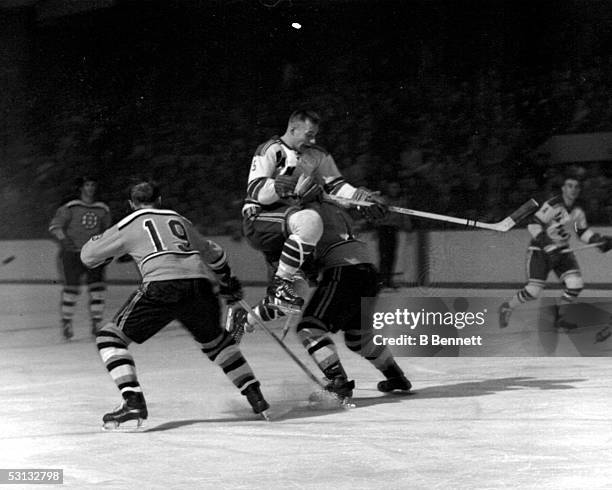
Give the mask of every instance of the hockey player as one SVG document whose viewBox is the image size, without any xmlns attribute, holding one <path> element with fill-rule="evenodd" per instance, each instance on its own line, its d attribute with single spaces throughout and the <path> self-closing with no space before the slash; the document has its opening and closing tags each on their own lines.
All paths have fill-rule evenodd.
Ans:
<svg viewBox="0 0 612 490">
<path fill-rule="evenodd" d="M 602 252 L 606 252 L 612 248 L 612 237 L 602 236 L 590 230 L 584 211 L 575 204 L 581 189 L 580 181 L 573 176 L 569 176 L 564 179 L 560 194 L 554 197 L 544 203 L 534 215 L 534 222 L 527 226 L 532 238 L 527 252 L 528 266 L 528 283 L 508 301 L 503 303 L 499 309 L 499 324 L 501 328 L 507 327 L 513 310 L 519 305 L 537 299 L 540 295 L 550 272 L 554 272 L 565 286 L 557 311 L 555 327 L 561 329 L 571 329 L 577 326 L 563 319 L 563 315 L 569 304 L 573 303 L 579 295 L 584 285 L 580 269 L 574 253 L 568 253 L 569 241 L 573 230 L 581 241 L 588 243 L 601 243 L 598 247 Z"/>
<path fill-rule="evenodd" d="M 254 248 L 263 252 L 269 265 L 278 262 L 277 268 L 271 270 L 271 283 L 267 290 L 268 301 L 283 308 L 299 310 L 305 301 L 295 291 L 292 283 L 295 273 L 312 253 L 323 232 L 323 224 L 312 203 L 318 201 L 323 191 L 343 197 L 375 202 L 376 206 L 368 207 L 369 212 L 383 216 L 387 209 L 379 195 L 364 188 L 355 188 L 342 177 L 331 155 L 321 147 L 314 145 L 319 130 L 320 118 L 313 110 L 298 110 L 291 114 L 286 131 L 281 137 L 274 137 L 259 146 L 253 158 L 248 179 L 247 196 L 242 210 L 244 234 Z"/>
<path fill-rule="evenodd" d="M 264 413 L 269 407 L 260 390 L 259 383 L 235 342 L 220 325 L 220 308 L 218 292 L 229 301 L 236 301 L 242 298 L 242 285 L 231 273 L 224 251 L 215 243 L 204 239 L 187 219 L 171 210 L 159 209 L 161 199 L 157 185 L 151 182 L 141 182 L 132 186 L 130 192 L 130 205 L 134 211 L 103 234 L 92 238 L 82 247 L 81 258 L 87 267 L 95 267 L 128 253 L 138 265 L 142 276 L 142 283 L 115 316 L 112 322 L 106 324 L 97 332 L 96 343 L 102 360 L 121 393 L 124 401 L 115 411 L 105 414 L 102 420 L 107 428 L 113 428 L 131 420 L 136 420 L 138 425 L 148 416 L 146 404 L 136 373 L 134 360 L 128 349 L 130 342 L 142 343 L 153 336 L 172 320 L 179 320 L 194 338 L 208 358 L 219 366 L 250 403 L 255 413 Z"/>
<path fill-rule="evenodd" d="M 378 293 L 377 271 L 366 244 L 355 238 L 352 227 L 352 218 L 346 211 L 333 204 L 322 203 L 319 210 L 324 226 L 324 231 L 315 251 L 315 266 L 321 273 L 318 284 L 304 311 L 297 328 L 297 334 L 303 345 L 328 380 L 327 389 L 342 398 L 349 398 L 353 395 L 354 381 L 349 379 L 338 356 L 336 347 L 330 335 L 342 331 L 346 346 L 366 359 L 382 372 L 386 379 L 378 383 L 378 389 L 384 393 L 395 391 L 406 392 L 411 389 L 411 384 L 387 347 L 374 345 L 371 324 L 361 326 L 361 315 L 372 317 L 365 312 L 361 312 L 361 298 L 375 298 Z M 243 309 L 237 309 L 233 317 L 234 321 L 230 329 L 240 337 L 250 322 L 247 312 Z M 275 318 L 274 309 L 259 304 L 258 311 L 263 320 Z"/>
<path fill-rule="evenodd" d="M 93 236 L 101 233 L 111 225 L 111 216 L 109 208 L 105 203 L 95 200 L 97 188 L 97 181 L 92 177 L 85 176 L 77 180 L 79 198 L 71 200 L 57 209 L 49 227 L 49 232 L 60 242 L 60 261 L 64 283 L 61 295 L 61 325 L 64 338 L 69 341 L 73 336 L 73 319 L 82 276 L 85 276 L 90 299 L 89 308 L 91 323 L 91 330 L 94 335 L 102 320 L 106 289 L 104 267 L 88 269 L 82 264 L 79 255 L 82 246 Z"/>
</svg>

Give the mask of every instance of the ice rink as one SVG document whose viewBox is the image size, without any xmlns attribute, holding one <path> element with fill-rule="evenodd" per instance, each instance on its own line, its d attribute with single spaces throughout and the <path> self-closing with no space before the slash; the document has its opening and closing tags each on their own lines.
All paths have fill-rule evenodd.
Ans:
<svg viewBox="0 0 612 490">
<path fill-rule="evenodd" d="M 157 488 L 303 489 L 326 488 L 353 489 L 515 488 L 578 489 L 612 488 L 611 339 L 602 343 L 602 357 L 583 357 L 567 349 L 568 356 L 464 357 L 397 358 L 415 387 L 413 395 L 381 395 L 375 388 L 381 376 L 371 365 L 346 349 L 336 335 L 347 372 L 356 380 L 355 409 L 318 412 L 308 408 L 306 399 L 316 387 L 268 335 L 258 330 L 243 339 L 243 351 L 262 383 L 262 389 L 271 404 L 271 423 L 253 416 L 247 403 L 216 366 L 205 358 L 187 333 L 173 325 L 143 345 L 131 347 L 149 407 L 146 430 L 138 433 L 114 433 L 101 431 L 101 416 L 121 401 L 116 388 L 99 360 L 84 312 L 85 296 L 80 295 L 74 342 L 61 341 L 58 323 L 59 286 L 2 284 L 0 290 L 3 311 L 0 321 L 0 468 L 61 468 L 64 472 L 64 488 L 152 489 Z M 109 286 L 107 319 L 121 304 L 133 286 Z M 315 367 L 291 333 L 286 343 L 316 373 Z M 460 292 L 506 297 L 510 290 Z M 521 343 L 538 343 L 538 336 L 523 331 Z M 511 342 L 517 331 L 512 327 L 499 333 Z M 248 299 L 256 300 L 260 291 L 250 289 Z M 563 348 L 565 334 L 559 334 L 558 347 Z"/>
</svg>

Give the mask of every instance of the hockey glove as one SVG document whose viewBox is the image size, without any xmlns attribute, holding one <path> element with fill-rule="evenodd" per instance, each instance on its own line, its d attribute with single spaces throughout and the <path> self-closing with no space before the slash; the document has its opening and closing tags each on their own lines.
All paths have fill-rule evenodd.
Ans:
<svg viewBox="0 0 612 490">
<path fill-rule="evenodd" d="M 278 175 L 274 180 L 274 186 L 276 194 L 281 198 L 291 197 L 295 195 L 295 190 L 298 180 L 298 176 L 286 175 Z"/>
<path fill-rule="evenodd" d="M 612 249 L 612 237 L 608 236 L 602 236 L 596 232 L 590 239 L 588 243 L 601 243 L 597 248 L 604 253 Z"/>
<path fill-rule="evenodd" d="M 241 282 L 236 276 L 231 276 L 227 275 L 219 279 L 220 289 L 219 295 L 225 299 L 228 305 L 230 305 L 239 301 L 243 298 L 244 294 Z"/>
<path fill-rule="evenodd" d="M 298 197 L 303 204 L 311 202 L 317 200 L 322 195 L 323 189 L 312 177 L 307 177 L 300 179 L 298 183 L 295 188 L 295 191 Z"/>
<path fill-rule="evenodd" d="M 373 203 L 372 205 L 359 207 L 358 209 L 367 220 L 372 221 L 377 221 L 382 219 L 388 214 L 388 207 L 386 201 L 381 195 L 379 191 L 375 192 L 363 187 L 359 187 L 355 192 L 352 199 L 361 200 Z"/>
</svg>

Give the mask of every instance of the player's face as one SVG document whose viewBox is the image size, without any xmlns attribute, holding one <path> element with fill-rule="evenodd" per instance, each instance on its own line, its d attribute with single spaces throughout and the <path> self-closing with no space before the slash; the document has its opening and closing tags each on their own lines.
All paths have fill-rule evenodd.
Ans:
<svg viewBox="0 0 612 490">
<path fill-rule="evenodd" d="M 95 195 L 97 189 L 97 185 L 95 182 L 91 181 L 86 181 L 82 187 L 82 194 L 86 197 L 92 199 Z"/>
<path fill-rule="evenodd" d="M 291 131 L 293 139 L 294 147 L 298 149 L 306 144 L 316 144 L 316 136 L 318 133 L 319 127 L 310 120 L 305 121 L 298 121 L 295 126 L 292 127 Z"/>
<path fill-rule="evenodd" d="M 564 199 L 573 201 L 578 198 L 581 189 L 580 184 L 578 181 L 571 179 L 567 179 L 562 187 L 562 194 Z"/>
</svg>

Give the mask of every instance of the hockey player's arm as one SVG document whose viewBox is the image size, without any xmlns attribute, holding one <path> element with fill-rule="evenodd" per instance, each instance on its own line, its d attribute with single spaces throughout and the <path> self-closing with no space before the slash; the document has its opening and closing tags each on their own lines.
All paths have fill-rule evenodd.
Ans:
<svg viewBox="0 0 612 490">
<path fill-rule="evenodd" d="M 276 170 L 277 162 L 277 152 L 274 147 L 277 145 L 272 145 L 263 154 L 256 154 L 253 158 L 248 179 L 247 190 L 247 198 L 264 205 L 268 205 L 278 201 L 282 197 L 277 190 L 277 186 L 273 176 Z M 284 193 L 279 188 L 280 194 Z"/>
<path fill-rule="evenodd" d="M 67 238 L 64 228 L 70 219 L 70 212 L 68 208 L 62 205 L 56 212 L 53 218 L 50 223 L 48 230 L 55 238 L 61 242 Z"/>
<path fill-rule="evenodd" d="M 595 243 L 601 244 L 597 247 L 602 252 L 606 252 L 612 249 L 612 237 L 607 236 L 603 236 L 598 233 L 591 230 L 587 222 L 585 213 L 582 209 L 578 209 L 574 225 L 576 234 L 580 240 L 588 244 Z"/>
<path fill-rule="evenodd" d="M 199 251 L 202 259 L 212 270 L 216 276 L 220 286 L 220 294 L 230 303 L 236 302 L 243 298 L 243 293 L 242 286 L 238 278 L 232 275 L 231 270 L 225 250 L 215 242 L 204 238 L 197 230 L 193 229 L 192 238 L 192 242 L 195 248 Z"/>
<path fill-rule="evenodd" d="M 115 225 L 100 235 L 95 236 L 85 243 L 81 250 L 80 257 L 83 264 L 89 268 L 93 268 L 110 263 L 115 256 L 123 256 L 126 252 L 122 238 L 117 226 Z"/>
</svg>

